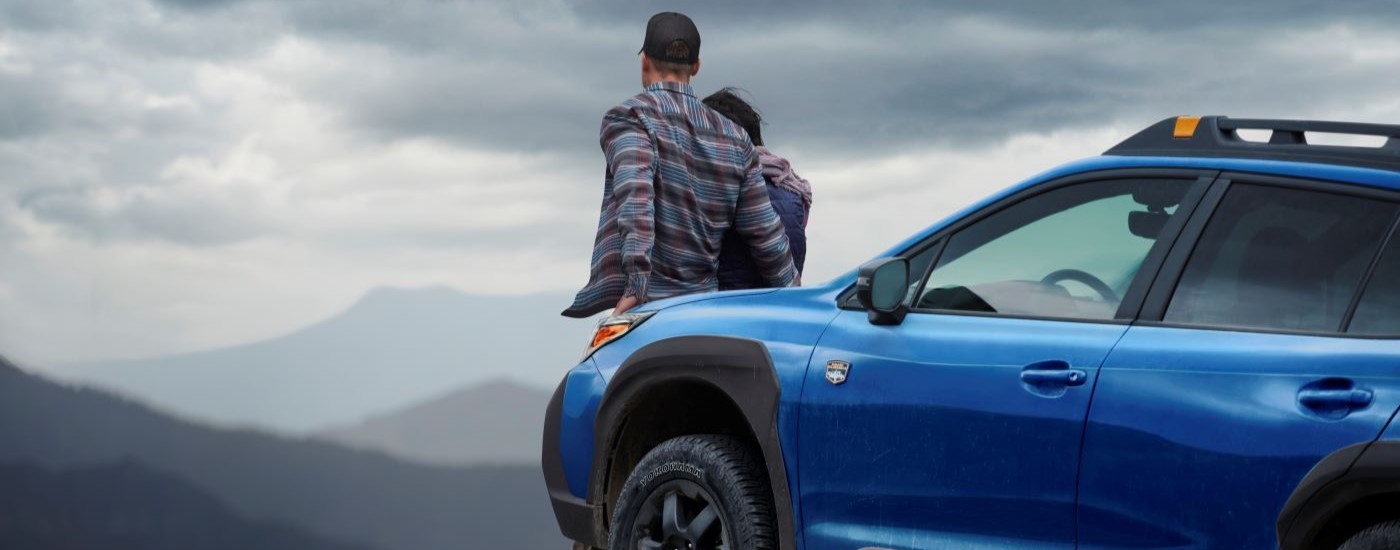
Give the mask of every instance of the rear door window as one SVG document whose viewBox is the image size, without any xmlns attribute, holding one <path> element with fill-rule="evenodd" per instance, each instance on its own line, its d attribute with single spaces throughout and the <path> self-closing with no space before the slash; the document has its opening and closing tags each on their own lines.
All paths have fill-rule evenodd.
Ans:
<svg viewBox="0 0 1400 550">
<path fill-rule="evenodd" d="M 1395 204 L 1363 198 L 1317 191 L 1242 184 L 1234 184 L 1212 216 L 1187 263 L 1163 320 L 1172 323 L 1309 332 L 1338 332 L 1361 280 L 1398 212 Z"/>
</svg>

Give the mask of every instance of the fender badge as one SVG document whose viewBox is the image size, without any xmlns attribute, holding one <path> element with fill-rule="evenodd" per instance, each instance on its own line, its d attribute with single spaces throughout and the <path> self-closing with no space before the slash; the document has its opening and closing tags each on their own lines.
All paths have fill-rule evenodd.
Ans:
<svg viewBox="0 0 1400 550">
<path fill-rule="evenodd" d="M 827 363 L 826 368 L 825 377 L 828 382 L 834 385 L 839 385 L 843 383 L 847 380 L 850 365 L 847 361 L 833 360 Z"/>
</svg>

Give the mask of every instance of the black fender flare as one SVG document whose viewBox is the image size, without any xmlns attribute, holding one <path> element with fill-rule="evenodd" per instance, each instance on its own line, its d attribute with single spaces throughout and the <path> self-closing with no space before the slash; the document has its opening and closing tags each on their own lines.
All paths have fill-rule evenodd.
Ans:
<svg viewBox="0 0 1400 550">
<path fill-rule="evenodd" d="M 766 346 L 761 341 L 737 337 L 713 336 L 681 336 L 656 341 L 637 350 L 621 365 L 607 385 L 594 419 L 595 433 L 593 464 L 589 482 L 589 502 L 594 503 L 596 535 L 605 534 L 608 518 L 602 517 L 604 508 L 599 501 L 607 496 L 607 472 L 631 407 L 642 393 L 659 384 L 678 381 L 695 381 L 709 384 L 727 396 L 738 406 L 752 433 L 757 438 L 772 488 L 782 550 L 794 550 L 796 536 L 789 485 L 777 427 L 777 414 L 781 392 L 774 366 Z"/>
<path fill-rule="evenodd" d="M 1308 473 L 1295 489 L 1280 514 L 1277 524 L 1277 534 L 1280 550 L 1308 550 L 1326 525 L 1345 507 L 1362 499 L 1375 495 L 1400 493 L 1400 441 L 1378 441 L 1354 444 L 1334 452 L 1323 459 Z"/>
</svg>

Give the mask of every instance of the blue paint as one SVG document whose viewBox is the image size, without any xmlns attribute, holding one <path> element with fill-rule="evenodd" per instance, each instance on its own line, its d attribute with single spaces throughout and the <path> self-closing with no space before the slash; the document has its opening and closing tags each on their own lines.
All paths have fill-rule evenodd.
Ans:
<svg viewBox="0 0 1400 550">
<path fill-rule="evenodd" d="M 586 498 L 592 459 L 594 432 L 593 422 L 606 384 L 593 361 L 589 360 L 572 369 L 567 376 L 561 411 L 560 449 L 570 492 L 576 497 Z"/>
<path fill-rule="evenodd" d="M 1072 548 L 1074 543 L 1076 472 L 1084 419 L 1088 410 L 1095 373 L 1127 326 L 938 314 L 911 314 L 901 326 L 871 326 L 864 312 L 847 311 L 832 324 L 814 354 L 802 406 L 800 429 L 804 524 L 827 526 L 805 532 L 808 548 L 857 548 L 865 545 L 892 548 L 960 547 L 978 541 L 1012 547 L 1033 541 L 1043 548 Z M 1038 395 L 1023 387 L 1022 368 L 1050 361 L 1062 362 L 1089 375 L 1084 384 Z M 824 364 L 837 359 L 851 362 L 847 383 L 837 386 L 824 382 Z M 912 536 L 924 546 L 901 544 Z M 890 528 L 889 534 L 868 527 Z"/>
<path fill-rule="evenodd" d="M 643 307 L 661 312 L 568 373 L 560 444 L 571 492 L 584 497 L 592 465 L 593 417 L 608 380 L 632 352 L 659 339 L 687 335 L 729 335 L 761 340 L 770 351 L 781 390 L 777 422 L 801 548 L 812 550 L 959 548 L 1273 548 L 1275 517 L 1299 480 L 1324 456 L 1347 445 L 1377 438 L 1400 439 L 1400 427 L 1390 420 L 1400 408 L 1400 341 L 925 313 L 911 314 L 901 326 L 869 325 L 864 312 L 839 310 L 836 298 L 854 282 L 854 270 L 816 287 L 709 294 L 664 300 Z M 927 228 L 875 257 L 898 254 L 942 228 L 1006 196 L 1062 176 L 1123 168 L 1192 168 L 1272 174 L 1399 190 L 1400 173 L 1306 163 L 1194 158 L 1100 157 L 1060 166 L 1004 190 Z M 1369 404 L 1329 408 L 1304 406 L 1305 397 L 1369 391 Z M 839 359 L 851 363 L 847 381 L 838 386 L 824 380 L 826 361 Z"/>
<path fill-rule="evenodd" d="M 1380 439 L 1385 440 L 1400 440 L 1400 423 L 1396 423 L 1395 419 L 1400 416 L 1400 409 L 1397 409 L 1396 414 L 1393 415 L 1387 429 L 1381 435 Z"/>
<path fill-rule="evenodd" d="M 1263 549 L 1275 547 L 1273 525 L 1284 502 L 1314 464 L 1338 448 L 1376 439 L 1400 403 L 1400 341 L 1320 337 L 1142 326 L 1131 328 L 1102 367 L 1086 432 L 1081 490 L 1080 548 L 1159 548 L 1170 547 Z M 1372 404 L 1338 418 L 1328 418 L 1298 404 L 1299 390 L 1322 379 L 1348 380 L 1375 393 Z"/>
</svg>

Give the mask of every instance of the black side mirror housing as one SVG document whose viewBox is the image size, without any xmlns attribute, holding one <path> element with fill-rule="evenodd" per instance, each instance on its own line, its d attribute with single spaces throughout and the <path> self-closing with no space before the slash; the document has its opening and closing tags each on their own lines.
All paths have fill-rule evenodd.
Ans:
<svg viewBox="0 0 1400 550">
<path fill-rule="evenodd" d="M 877 325 L 896 325 L 901 324 L 908 312 L 907 298 L 909 282 L 909 265 L 907 260 L 902 258 L 885 258 L 866 263 L 859 269 L 856 285 L 857 300 L 868 313 L 870 323 Z"/>
</svg>

